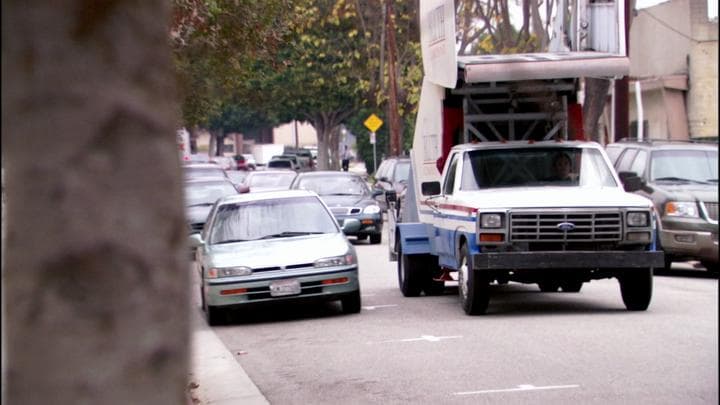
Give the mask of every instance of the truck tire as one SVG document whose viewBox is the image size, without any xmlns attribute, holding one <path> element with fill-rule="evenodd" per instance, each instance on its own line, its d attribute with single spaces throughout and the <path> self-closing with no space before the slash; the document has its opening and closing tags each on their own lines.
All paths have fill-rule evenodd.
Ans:
<svg viewBox="0 0 720 405">
<path fill-rule="evenodd" d="M 402 254 L 402 247 L 398 245 L 398 254 L 399 258 L 398 263 L 398 281 L 400 290 L 405 297 L 414 297 L 419 296 L 422 290 L 422 279 L 420 276 L 420 268 L 423 264 L 418 262 L 418 257 Z"/>
<path fill-rule="evenodd" d="M 638 269 L 636 270 L 629 270 L 618 276 L 622 298 L 627 310 L 634 311 L 645 311 L 648 307 L 652 298 L 653 278 L 652 269 Z"/>
<path fill-rule="evenodd" d="M 467 315 L 481 315 L 486 313 L 489 304 L 490 286 L 489 288 L 490 280 L 486 275 L 469 267 L 470 261 L 467 245 L 463 244 L 460 251 L 461 258 L 458 273 L 458 289 L 462 307 Z"/>
</svg>

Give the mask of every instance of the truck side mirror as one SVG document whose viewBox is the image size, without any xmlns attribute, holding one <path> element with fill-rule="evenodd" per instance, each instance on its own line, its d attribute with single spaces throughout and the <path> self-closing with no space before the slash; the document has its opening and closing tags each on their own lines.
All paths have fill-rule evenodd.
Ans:
<svg viewBox="0 0 720 405">
<path fill-rule="evenodd" d="M 645 184 L 642 178 L 638 176 L 635 172 L 619 172 L 618 174 L 623 184 L 625 191 L 629 192 L 633 192 L 641 190 L 651 193 L 653 190 Z"/>
<path fill-rule="evenodd" d="M 440 186 L 440 182 L 436 181 L 431 181 L 433 182 L 423 182 L 421 185 L 421 191 L 422 195 L 426 196 L 439 195 L 440 193 L 441 188 Z"/>
</svg>

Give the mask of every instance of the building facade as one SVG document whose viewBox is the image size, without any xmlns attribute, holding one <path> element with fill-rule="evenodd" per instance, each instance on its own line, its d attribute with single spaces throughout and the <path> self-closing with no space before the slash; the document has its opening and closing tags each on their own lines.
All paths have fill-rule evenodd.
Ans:
<svg viewBox="0 0 720 405">
<path fill-rule="evenodd" d="M 671 0 L 652 7 L 636 10 L 632 19 L 630 34 L 630 56 L 629 117 L 632 137 L 636 136 L 640 118 L 642 114 L 643 138 L 684 140 L 698 138 L 718 137 L 718 18 L 708 18 L 707 0 Z M 640 97 L 636 93 L 638 87 L 639 83 Z"/>
</svg>

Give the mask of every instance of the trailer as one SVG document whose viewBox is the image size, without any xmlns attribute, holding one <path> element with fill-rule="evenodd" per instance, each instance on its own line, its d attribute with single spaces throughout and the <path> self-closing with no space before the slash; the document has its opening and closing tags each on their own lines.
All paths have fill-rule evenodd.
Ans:
<svg viewBox="0 0 720 405">
<path fill-rule="evenodd" d="M 388 192 L 388 234 L 390 259 L 397 261 L 398 285 L 404 296 L 443 294 L 446 282 L 457 282 L 462 309 L 469 315 L 486 314 L 495 284 L 514 282 L 538 285 L 541 291 L 578 293 L 587 281 L 616 277 L 626 309 L 646 311 L 652 298 L 653 268 L 663 266 L 662 252 L 656 250 L 656 226 L 653 205 L 648 199 L 626 192 L 601 145 L 586 140 L 582 130 L 582 109 L 578 97 L 582 77 L 617 78 L 630 72 L 621 33 L 623 1 L 593 2 L 571 1 L 573 28 L 562 30 L 565 38 L 561 43 L 571 48 L 531 54 L 456 56 L 453 0 L 420 0 L 421 38 L 425 74 L 413 140 L 409 184 L 403 196 Z M 614 33 L 600 33 L 596 25 L 607 24 L 609 14 L 617 24 Z"/>
</svg>

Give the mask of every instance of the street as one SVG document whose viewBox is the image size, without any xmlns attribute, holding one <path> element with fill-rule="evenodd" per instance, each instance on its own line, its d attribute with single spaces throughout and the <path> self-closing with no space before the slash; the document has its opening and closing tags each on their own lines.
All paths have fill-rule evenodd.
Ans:
<svg viewBox="0 0 720 405">
<path fill-rule="evenodd" d="M 536 285 L 508 284 L 494 288 L 487 315 L 471 317 L 462 313 L 455 288 L 450 285 L 443 296 L 404 298 L 397 287 L 396 263 L 388 261 L 386 237 L 380 245 L 355 242 L 359 257 L 363 306 L 360 314 L 343 316 L 337 303 L 283 306 L 265 310 L 236 312 L 229 324 L 212 328 L 271 404 L 402 403 L 428 404 L 449 403 L 467 404 L 488 403 L 653 403 L 714 404 L 718 402 L 718 279 L 682 263 L 671 274 L 656 276 L 652 303 L 646 312 L 626 312 L 615 278 L 586 283 L 580 293 L 541 293 Z"/>
</svg>

